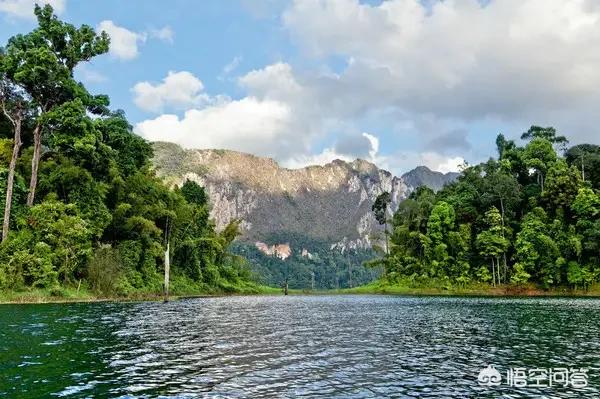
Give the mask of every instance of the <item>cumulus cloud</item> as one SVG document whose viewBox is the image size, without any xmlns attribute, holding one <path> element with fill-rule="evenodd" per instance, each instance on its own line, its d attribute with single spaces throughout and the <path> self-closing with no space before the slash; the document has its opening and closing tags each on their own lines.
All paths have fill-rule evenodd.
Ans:
<svg viewBox="0 0 600 399">
<path fill-rule="evenodd" d="M 307 97 L 302 86 L 296 81 L 290 66 L 286 64 L 274 64 L 262 69 L 250 72 L 239 79 L 240 86 L 248 92 L 247 96 L 234 100 L 224 96 L 210 96 L 204 92 L 199 80 L 195 84 L 193 75 L 177 76 L 177 84 L 172 83 L 169 75 L 161 84 L 155 85 L 148 82 L 140 82 L 133 87 L 134 100 L 140 108 L 150 111 L 155 111 L 167 106 L 184 108 L 187 104 L 188 108 L 182 118 L 171 113 L 138 123 L 135 130 L 147 139 L 173 141 L 187 148 L 220 148 L 251 152 L 258 155 L 272 157 L 282 161 L 299 154 L 309 154 L 311 141 L 322 132 L 324 123 L 322 116 L 317 117 L 314 111 L 315 107 L 300 106 Z"/>
<path fill-rule="evenodd" d="M 387 170 L 394 171 L 398 176 L 411 170 L 417 166 L 423 165 L 434 171 L 445 173 L 452 172 L 459 172 L 466 161 L 462 156 L 448 156 L 431 151 L 420 152 L 416 151 L 400 151 L 391 155 L 380 157 L 378 165 Z"/>
<path fill-rule="evenodd" d="M 66 0 L 0 0 L 0 12 L 6 13 L 7 15 L 19 18 L 28 19 L 34 19 L 35 17 L 33 10 L 36 3 L 40 5 L 49 4 L 53 7 L 55 13 L 60 14 L 66 9 Z"/>
<path fill-rule="evenodd" d="M 161 83 L 153 84 L 147 81 L 139 82 L 131 89 L 134 95 L 134 102 L 140 109 L 151 112 L 160 112 L 166 107 L 172 107 L 176 109 L 184 109 L 198 105 L 209 100 L 207 95 L 202 92 L 204 88 L 203 82 L 191 73 L 186 71 L 176 72 L 170 71 Z"/>
<path fill-rule="evenodd" d="M 99 31 L 104 31 L 110 36 L 110 54 L 114 57 L 123 60 L 131 60 L 136 58 L 139 54 L 138 45 L 146 41 L 146 34 L 134 32 L 117 25 L 112 20 L 104 20 L 98 24 L 97 29 Z"/>
<path fill-rule="evenodd" d="M 484 3 L 476 0 L 434 2 L 429 5 L 417 0 L 389 0 L 376 5 L 362 4 L 357 0 L 330 1 L 306 0 L 295 2 L 284 14 L 283 21 L 294 39 L 311 55 L 324 58 L 333 55 L 345 57 L 349 60 L 347 68 L 328 84 L 347 99 L 350 113 L 373 107 L 390 106 L 414 113 L 429 113 L 439 118 L 456 118 L 467 122 L 487 117 L 528 121 L 542 119 L 554 112 L 568 110 L 573 119 L 579 119 L 582 105 L 599 102 L 600 95 L 596 88 L 600 79 L 600 4 L 592 0 L 497 0 Z"/>
<path fill-rule="evenodd" d="M 146 32 L 136 32 L 116 24 L 110 20 L 104 20 L 99 23 L 97 27 L 97 31 L 105 31 L 111 39 L 109 53 L 115 58 L 126 61 L 137 58 L 139 54 L 139 46 L 147 41 L 148 38 L 157 39 L 167 43 L 173 43 L 174 37 L 174 31 L 168 26 L 158 29 L 151 29 Z"/>
<path fill-rule="evenodd" d="M 364 157 L 398 173 L 420 164 L 442 171 L 457 171 L 466 156 L 477 159 L 486 158 L 480 146 L 474 146 L 472 126 L 526 126 L 532 123 L 555 126 L 577 142 L 593 139 L 600 119 L 595 111 L 600 100 L 600 93 L 596 88 L 600 82 L 600 3 L 592 0 L 471 0 L 449 1 L 391 0 L 373 5 L 353 0 L 296 0 L 282 15 L 283 26 L 311 59 L 301 65 L 317 65 L 314 69 L 294 67 L 283 61 L 248 72 L 237 80 L 245 94 L 239 99 L 190 105 L 184 116 L 166 115 L 140 123 L 137 129 L 149 138 L 176 141 L 188 147 L 216 147 L 236 149 L 274 157 L 288 166 L 301 166 L 308 163 Z M 315 146 L 334 131 L 360 132 L 365 120 L 386 131 L 385 156 L 380 153 L 377 133 L 341 135 L 334 144 L 324 149 Z M 397 151 L 390 147 L 390 138 L 395 136 L 400 149 L 406 143 L 414 151 Z M 155 110 L 170 104 L 161 100 L 157 103 L 145 107 Z M 331 59 L 346 60 L 345 65 L 329 65 Z M 492 130 L 484 141 L 491 143 L 498 131 Z M 148 92 L 155 93 L 158 85 L 149 84 Z M 185 98 L 193 98 L 202 93 L 200 89 Z"/>
<path fill-rule="evenodd" d="M 165 140 L 174 142 L 188 148 L 210 148 L 229 149 L 269 156 L 279 156 L 283 154 L 290 154 L 297 150 L 298 146 L 302 146 L 302 139 L 285 133 L 289 132 L 292 119 L 291 111 L 287 105 L 276 101 L 260 100 L 254 97 L 247 97 L 240 100 L 232 100 L 198 109 L 187 110 L 182 118 L 172 114 L 166 114 L 153 119 L 144 121 L 136 125 L 135 132 L 152 141 Z"/>
</svg>

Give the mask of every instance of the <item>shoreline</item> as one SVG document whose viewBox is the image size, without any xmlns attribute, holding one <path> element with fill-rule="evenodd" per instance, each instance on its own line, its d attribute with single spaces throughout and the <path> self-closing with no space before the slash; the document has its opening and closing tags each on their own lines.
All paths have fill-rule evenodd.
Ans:
<svg viewBox="0 0 600 399">
<path fill-rule="evenodd" d="M 448 289 L 436 287 L 411 287 L 400 285 L 381 284 L 376 282 L 365 286 L 358 287 L 342 290 L 346 293 L 353 294 L 375 294 L 409 296 L 438 296 L 471 297 L 526 298 L 557 298 L 561 297 L 568 298 L 600 298 L 600 290 L 598 286 L 588 290 L 574 289 L 563 287 L 548 289 L 547 290 L 534 286 L 515 286 L 507 285 L 495 287 L 483 285 Z"/>
<path fill-rule="evenodd" d="M 474 287 L 447 289 L 432 287 L 409 287 L 397 285 L 383 285 L 375 283 L 364 286 L 335 290 L 318 290 L 314 291 L 297 289 L 290 290 L 290 296 L 307 295 L 386 295 L 420 297 L 440 296 L 451 297 L 480 297 L 515 298 L 600 298 L 600 290 L 596 289 L 587 290 L 575 290 L 566 288 L 545 290 L 535 287 L 516 287 L 512 286 L 492 287 Z M 125 296 L 101 296 L 87 292 L 83 292 L 68 296 L 56 296 L 49 292 L 40 290 L 18 292 L 14 291 L 0 292 L 0 305 L 29 304 L 64 304 L 87 303 L 116 303 L 139 302 L 164 302 L 164 295 L 153 293 L 142 293 Z M 244 291 L 236 292 L 204 292 L 170 295 L 168 301 L 174 301 L 199 298 L 211 298 L 233 296 L 255 296 L 259 295 L 276 296 L 284 296 L 281 289 L 263 286 L 253 292 Z"/>
</svg>

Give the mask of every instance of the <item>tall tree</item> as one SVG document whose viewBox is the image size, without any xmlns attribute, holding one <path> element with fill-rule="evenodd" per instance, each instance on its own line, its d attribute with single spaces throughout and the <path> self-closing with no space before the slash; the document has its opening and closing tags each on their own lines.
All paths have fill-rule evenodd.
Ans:
<svg viewBox="0 0 600 399">
<path fill-rule="evenodd" d="M 0 107 L 4 115 L 9 121 L 13 129 L 13 146 L 11 159 L 9 165 L 9 169 L 7 181 L 5 205 L 2 228 L 2 233 L 1 242 L 5 241 L 9 233 L 15 173 L 16 166 L 22 144 L 22 130 L 23 124 L 29 104 L 25 94 L 21 88 L 13 84 L 6 76 L 4 72 L 3 62 L 4 58 L 0 54 Z"/>
<path fill-rule="evenodd" d="M 384 225 L 384 233 L 386 240 L 386 254 L 389 254 L 389 234 L 387 226 L 388 222 L 388 216 L 389 206 L 391 202 L 391 197 L 390 193 L 386 191 L 379 194 L 372 206 L 372 210 L 376 219 L 380 225 Z"/>
<path fill-rule="evenodd" d="M 588 144 L 582 144 L 571 147 L 565 154 L 565 159 L 570 166 L 576 166 L 581 172 L 583 181 L 589 182 L 594 189 L 600 190 L 600 145 Z"/>
<path fill-rule="evenodd" d="M 532 125 L 528 130 L 522 134 L 521 139 L 526 140 L 531 140 L 537 138 L 541 138 L 547 140 L 554 145 L 558 145 L 556 146 L 564 152 L 569 142 L 565 136 L 561 135 L 557 135 L 556 129 L 552 127 L 543 127 Z"/>
<path fill-rule="evenodd" d="M 544 189 L 545 176 L 547 171 L 556 160 L 557 156 L 552 146 L 551 142 L 544 138 L 536 137 L 528 143 L 525 148 L 523 156 L 527 167 L 532 168 L 536 171 L 538 178 L 538 183 L 543 193 Z"/>
<path fill-rule="evenodd" d="M 70 24 L 60 21 L 53 13 L 52 7 L 48 5 L 41 7 L 36 5 L 34 10 L 39 26 L 28 34 L 15 36 L 9 39 L 4 60 L 5 72 L 7 77 L 25 89 L 38 109 L 38 115 L 33 132 L 33 151 L 30 182 L 27 204 L 31 206 L 34 202 L 38 179 L 38 172 L 42 146 L 42 134 L 44 127 L 45 115 L 59 105 L 77 98 L 81 99 L 91 113 L 104 112 L 108 103 L 107 96 L 91 96 L 82 85 L 76 82 L 73 77 L 73 70 L 80 63 L 108 51 L 109 39 L 105 32 L 97 36 L 91 27 L 84 25 L 78 28 Z"/>
<path fill-rule="evenodd" d="M 500 213 L 496 207 L 492 207 L 485 213 L 485 221 L 488 228 L 477 235 L 476 242 L 481 254 L 482 255 L 491 260 L 492 278 L 493 284 L 500 283 L 501 279 L 500 272 L 500 255 L 504 254 L 508 248 L 509 244 L 503 231 L 504 228 L 501 223 L 501 217 Z"/>
</svg>

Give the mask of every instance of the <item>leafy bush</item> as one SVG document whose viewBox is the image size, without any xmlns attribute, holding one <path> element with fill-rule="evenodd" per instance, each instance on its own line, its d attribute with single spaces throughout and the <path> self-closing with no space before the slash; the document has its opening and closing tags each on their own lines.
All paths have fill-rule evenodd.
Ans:
<svg viewBox="0 0 600 399">
<path fill-rule="evenodd" d="M 105 295 L 111 295 L 117 293 L 122 278 L 123 268 L 119 251 L 109 246 L 104 246 L 95 250 L 94 255 L 88 264 L 87 273 L 87 280 L 90 284 L 90 288 L 96 292 Z"/>
</svg>

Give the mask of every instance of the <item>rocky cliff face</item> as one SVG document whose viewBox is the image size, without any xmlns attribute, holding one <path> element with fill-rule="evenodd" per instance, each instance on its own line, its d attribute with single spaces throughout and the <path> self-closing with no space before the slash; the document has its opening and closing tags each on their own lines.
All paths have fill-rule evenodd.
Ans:
<svg viewBox="0 0 600 399">
<path fill-rule="evenodd" d="M 180 185 L 187 179 L 195 181 L 206 188 L 213 204 L 212 215 L 218 227 L 223 227 L 233 219 L 242 219 L 243 239 L 253 242 L 271 242 L 275 234 L 280 238 L 286 234 L 301 235 L 330 243 L 340 249 L 361 248 L 370 248 L 373 233 L 380 228 L 371 213 L 371 207 L 376 197 L 385 190 L 392 194 L 392 209 L 396 209 L 398 203 L 407 197 L 414 188 L 415 181 L 408 185 L 405 180 L 362 160 L 347 162 L 337 160 L 323 166 L 311 166 L 300 169 L 288 169 L 281 167 L 273 160 L 233 151 L 221 150 L 185 150 L 173 143 L 155 143 L 155 165 L 159 174 L 171 184 Z"/>
</svg>

